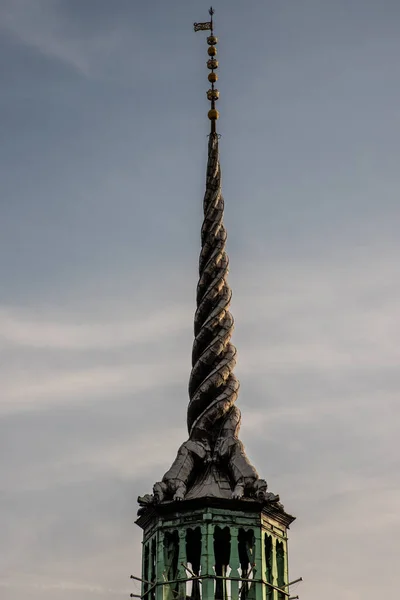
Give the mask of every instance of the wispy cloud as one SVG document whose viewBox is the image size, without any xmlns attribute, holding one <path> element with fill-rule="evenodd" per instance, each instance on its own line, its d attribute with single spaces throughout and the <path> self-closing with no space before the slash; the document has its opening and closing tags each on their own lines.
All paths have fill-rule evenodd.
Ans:
<svg viewBox="0 0 400 600">
<path fill-rule="evenodd" d="M 123 46 L 123 26 L 118 29 L 108 28 L 99 33 L 93 32 L 89 33 L 67 28 L 65 20 L 62 15 L 62 3 L 58 0 L 37 0 L 33 2 L 26 0 L 4 0 L 0 8 L 0 27 L 21 43 L 34 49 L 47 57 L 61 62 L 87 77 L 91 77 L 101 70 L 102 65 L 109 55 Z"/>
<path fill-rule="evenodd" d="M 239 325 L 234 337 L 239 351 L 238 373 L 244 384 L 248 378 L 265 373 L 269 377 L 278 372 L 308 372 L 357 377 L 380 371 L 388 372 L 396 369 L 400 361 L 397 330 L 400 316 L 393 289 L 393 296 L 381 295 L 377 291 L 393 281 L 395 268 L 368 265 L 362 278 L 363 266 L 359 263 L 345 269 L 333 264 L 328 272 L 318 264 L 307 270 L 281 264 L 270 270 L 268 282 L 258 286 L 252 295 L 236 298 L 233 309 Z M 134 304 L 123 315 L 110 305 L 108 318 L 94 320 L 78 310 L 75 316 L 61 311 L 44 316 L 34 307 L 21 309 L 10 307 L 0 307 L 0 346 L 4 352 L 23 352 L 24 362 L 13 360 L 3 372 L 3 407 L 8 411 L 63 402 L 65 398 L 102 396 L 111 389 L 118 393 L 137 392 L 187 380 L 189 366 L 187 355 L 191 344 L 189 325 L 193 317 L 190 303 L 149 308 Z M 185 345 L 167 349 L 167 340 L 183 338 Z M 117 360 L 113 353 L 123 351 L 126 355 Z M 249 289 L 246 281 L 239 282 L 239 288 Z M 156 287 L 153 294 L 157 298 L 160 292 Z M 38 365 L 38 355 L 43 357 Z"/>
<path fill-rule="evenodd" d="M 171 361 L 166 365 L 159 361 L 148 364 L 117 366 L 99 366 L 87 369 L 71 369 L 66 372 L 57 373 L 53 370 L 39 374 L 33 371 L 24 374 L 20 373 L 17 379 L 14 375 L 4 378 L 2 387 L 3 399 L 0 405 L 0 412 L 8 414 L 11 412 L 47 408 L 66 403 L 70 405 L 80 404 L 94 397 L 100 398 L 110 394 L 122 394 L 144 392 L 163 386 L 167 386 L 172 383 L 181 382 L 185 374 L 184 365 Z"/>
<path fill-rule="evenodd" d="M 22 309 L 0 308 L 0 349 L 5 356 L 0 371 L 2 386 L 1 414 L 55 407 L 66 403 L 70 406 L 82 404 L 95 397 L 99 400 L 108 394 L 138 394 L 186 380 L 189 368 L 189 358 L 184 359 L 183 348 L 190 349 L 190 341 L 166 358 L 168 339 L 177 340 L 187 335 L 192 312 L 187 306 L 179 305 L 145 309 L 135 303 L 128 314 L 121 315 L 115 307 L 111 308 L 108 317 L 98 321 L 86 319 L 79 310 L 73 319 L 70 314 L 60 311 L 52 318 L 44 319 L 35 307 Z"/>
<path fill-rule="evenodd" d="M 88 316 L 76 315 L 74 320 L 72 315 L 58 314 L 52 321 L 48 313 L 45 319 L 35 314 L 35 308 L 27 309 L 21 309 L 10 307 L 0 307 L 0 348 L 12 345 L 37 349 L 60 350 L 107 350 L 124 347 L 135 344 L 151 343 L 166 336 L 174 336 L 180 333 L 185 328 L 191 317 L 190 305 L 186 304 L 181 306 L 177 305 L 170 307 L 146 311 L 142 308 L 133 307 L 131 315 L 123 317 L 116 315 L 112 321 L 109 314 L 107 321 L 95 322 L 88 322 Z"/>
<path fill-rule="evenodd" d="M 397 267 L 389 252 L 374 260 L 351 256 L 348 261 L 337 259 L 320 264 L 316 262 L 307 266 L 293 262 L 289 265 L 277 264 L 268 271 L 268 281 L 256 280 L 255 271 L 264 272 L 261 263 L 256 263 L 252 285 L 247 278 L 245 285 L 250 291 L 235 307 L 238 324 L 237 338 L 243 336 L 246 345 L 245 352 L 240 352 L 239 368 L 243 373 L 269 371 L 277 369 L 320 369 L 333 372 L 364 369 L 395 368 L 400 362 L 400 350 L 398 342 L 400 331 L 400 312 L 396 299 L 400 294 L 400 285 L 397 275 Z"/>
</svg>

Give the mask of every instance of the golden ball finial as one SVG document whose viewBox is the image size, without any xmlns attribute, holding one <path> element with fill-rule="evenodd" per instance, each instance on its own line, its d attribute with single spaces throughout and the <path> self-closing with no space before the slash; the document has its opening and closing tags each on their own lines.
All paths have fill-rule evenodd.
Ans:
<svg viewBox="0 0 400 600">
<path fill-rule="evenodd" d="M 208 112 L 208 118 L 211 120 L 217 120 L 219 117 L 219 112 L 215 109 L 210 109 Z"/>
<path fill-rule="evenodd" d="M 207 92 L 207 96 L 208 100 L 213 101 L 213 100 L 215 101 L 219 99 L 219 91 L 216 89 L 209 89 Z"/>
<path fill-rule="evenodd" d="M 210 70 L 218 68 L 218 61 L 214 59 L 209 59 L 207 62 L 207 66 Z"/>
<path fill-rule="evenodd" d="M 218 42 L 218 38 L 215 36 L 212 35 L 208 37 L 207 40 L 208 45 L 216 45 Z"/>
<path fill-rule="evenodd" d="M 217 79 L 218 81 L 218 77 L 217 73 L 213 72 L 210 72 L 208 76 L 208 81 L 211 83 L 216 83 Z"/>
<path fill-rule="evenodd" d="M 215 56 L 217 54 L 217 50 L 215 46 L 210 46 L 208 49 L 208 55 L 211 56 Z"/>
</svg>

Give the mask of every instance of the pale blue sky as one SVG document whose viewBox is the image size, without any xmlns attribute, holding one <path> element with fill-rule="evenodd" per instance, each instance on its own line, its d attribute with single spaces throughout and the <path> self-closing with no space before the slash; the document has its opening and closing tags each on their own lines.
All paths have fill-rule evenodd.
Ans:
<svg viewBox="0 0 400 600">
<path fill-rule="evenodd" d="M 128 577 L 140 571 L 141 532 L 134 524 L 137 495 L 148 492 L 169 466 L 186 433 L 185 422 L 208 129 L 205 33 L 193 33 L 192 22 L 207 20 L 209 2 L 174 0 L 0 0 L 0 275 L 0 374 L 2 391 L 0 409 L 0 595 L 3 600 L 118 600 L 137 590 Z M 241 381 L 242 438 L 257 469 L 298 520 L 291 526 L 290 569 L 292 578 L 305 577 L 295 591 L 304 600 L 371 600 L 397 593 L 400 526 L 399 508 L 399 374 L 400 78 L 400 3 L 396 0 L 220 0 L 215 3 L 220 66 L 221 156 L 236 330 L 234 336 L 239 358 L 237 373 Z"/>
</svg>

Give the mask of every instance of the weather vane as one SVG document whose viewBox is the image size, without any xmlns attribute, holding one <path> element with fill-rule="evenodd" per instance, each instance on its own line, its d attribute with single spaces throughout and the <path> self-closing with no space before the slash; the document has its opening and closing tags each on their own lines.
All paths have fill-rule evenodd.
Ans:
<svg viewBox="0 0 400 600">
<path fill-rule="evenodd" d="M 194 23 L 194 32 L 207 30 L 211 32 L 211 35 L 207 37 L 208 51 L 209 58 L 207 62 L 207 66 L 210 71 L 208 76 L 208 80 L 211 84 L 211 88 L 207 92 L 207 98 L 211 103 L 211 107 L 208 113 L 208 116 L 211 122 L 211 133 L 216 134 L 216 121 L 219 117 L 219 113 L 214 106 L 219 97 L 219 92 L 214 85 L 218 81 L 218 76 L 215 71 L 218 67 L 218 60 L 215 58 L 217 53 L 216 45 L 219 39 L 213 35 L 213 20 L 214 10 L 211 6 L 209 10 L 210 18 L 210 22 Z"/>
</svg>

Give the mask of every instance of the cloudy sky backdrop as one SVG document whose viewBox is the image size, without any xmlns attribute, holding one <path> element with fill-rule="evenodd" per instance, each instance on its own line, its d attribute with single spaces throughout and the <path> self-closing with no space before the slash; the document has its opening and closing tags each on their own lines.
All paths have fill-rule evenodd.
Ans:
<svg viewBox="0 0 400 600">
<path fill-rule="evenodd" d="M 0 473 L 0 597 L 4 600 L 120 600 L 138 589 L 128 578 L 140 572 L 141 532 L 134 524 L 137 494 L 147 493 L 168 467 L 186 434 L 185 421 L 208 128 L 205 33 L 193 34 L 192 22 L 207 20 L 208 2 L 197 0 L 0 0 L 0 177 L 1 185 L 0 252 Z M 397 594 L 399 586 L 400 490 L 399 472 L 400 384 L 400 240 L 400 110 L 399 106 L 400 6 L 399 0 L 216 0 L 216 29 L 219 36 L 221 153 L 234 314 L 243 419 L 242 436 L 249 454 L 272 491 L 279 492 L 287 510 L 298 517 L 290 532 L 290 572 L 305 579 L 295 590 L 303 600 L 371 600 Z"/>
</svg>

